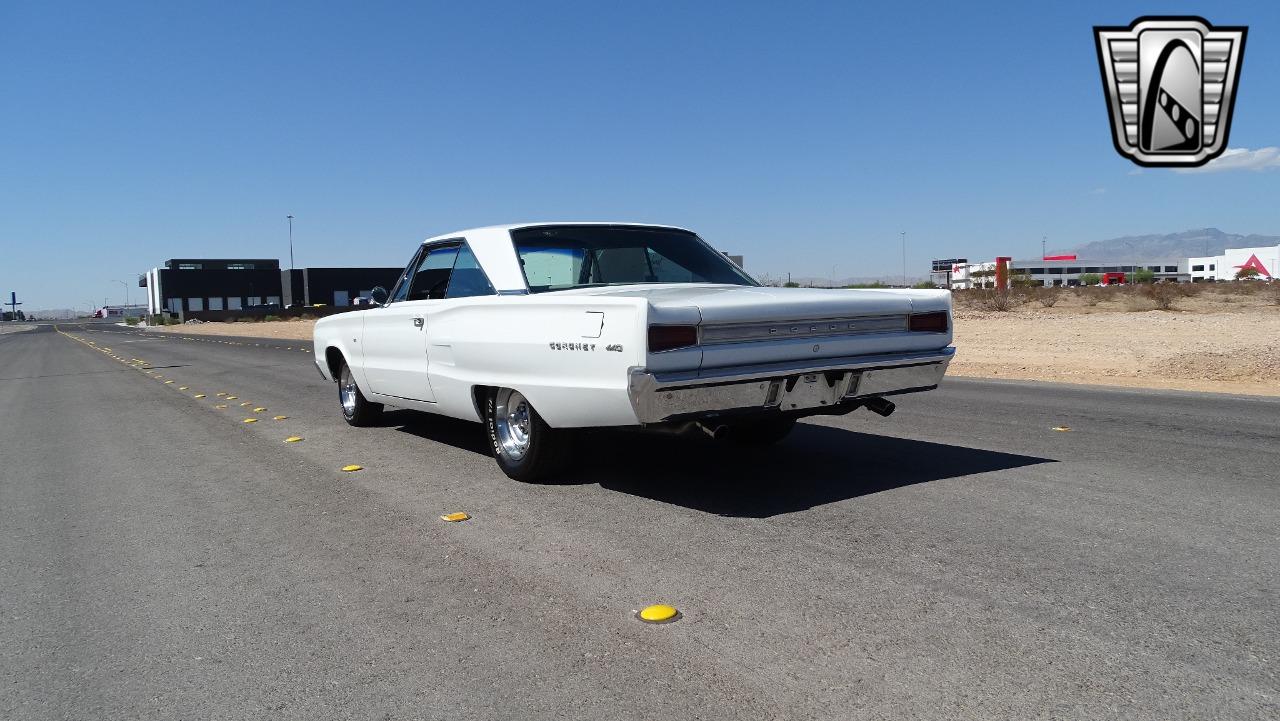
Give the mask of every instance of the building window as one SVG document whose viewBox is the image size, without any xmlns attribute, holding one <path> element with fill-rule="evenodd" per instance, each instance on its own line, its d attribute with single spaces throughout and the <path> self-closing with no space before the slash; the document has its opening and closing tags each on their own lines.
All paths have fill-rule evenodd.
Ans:
<svg viewBox="0 0 1280 721">
<path fill-rule="evenodd" d="M 1161 272 L 1161 266 L 1156 265 L 1154 266 L 1148 266 L 1147 269 L 1153 272 Z"/>
<path fill-rule="evenodd" d="M 1084 272 L 1097 274 L 1102 272 L 1101 267 L 1085 267 Z"/>
<path fill-rule="evenodd" d="M 274 296 L 268 296 L 267 299 L 267 305 L 280 305 L 280 297 Z"/>
<path fill-rule="evenodd" d="M 1049 274 L 1060 275 L 1063 273 L 1063 268 L 1049 268 L 1048 271 Z M 1055 285 L 1059 283 L 1056 280 Z"/>
<path fill-rule="evenodd" d="M 204 302 L 203 298 L 187 298 L 187 311 L 200 311 L 204 310 Z"/>
<path fill-rule="evenodd" d="M 223 310 L 223 298 L 219 297 L 214 297 L 209 299 L 208 309 L 212 311 L 218 311 Z"/>
<path fill-rule="evenodd" d="M 349 305 L 349 298 L 350 300 L 349 292 L 345 290 L 338 290 L 333 292 L 333 305 L 336 307 L 345 307 Z"/>
<path fill-rule="evenodd" d="M 1067 274 L 1078 274 L 1082 272 L 1082 268 L 1078 267 L 1069 267 L 1065 270 Z"/>
<path fill-rule="evenodd" d="M 241 310 L 242 308 L 241 297 L 229 297 L 227 300 L 227 310 Z"/>
<path fill-rule="evenodd" d="M 1204 270 L 1204 265 L 1200 264 L 1202 265 L 1193 265 L 1191 270 L 1193 271 L 1191 272 L 1203 272 Z"/>
<path fill-rule="evenodd" d="M 1029 274 L 1036 275 L 1042 275 L 1046 272 L 1044 268 L 1028 268 L 1027 271 Z"/>
<path fill-rule="evenodd" d="M 248 305 L 252 307 L 253 306 L 257 306 L 261 305 L 261 297 L 252 296 L 248 298 Z"/>
<path fill-rule="evenodd" d="M 1209 267 L 1210 272 L 1211 271 L 1215 271 L 1216 270 L 1216 266 L 1213 264 L 1212 263 Z"/>
<path fill-rule="evenodd" d="M 179 313 L 181 310 L 181 298 L 168 298 L 167 303 L 169 312 L 174 313 Z"/>
</svg>

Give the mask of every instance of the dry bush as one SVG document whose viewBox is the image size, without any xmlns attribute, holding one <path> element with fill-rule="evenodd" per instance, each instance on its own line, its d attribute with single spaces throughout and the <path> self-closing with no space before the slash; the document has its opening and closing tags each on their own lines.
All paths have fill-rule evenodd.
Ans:
<svg viewBox="0 0 1280 721">
<path fill-rule="evenodd" d="M 1051 287 L 1042 287 L 1040 288 L 1032 289 L 1033 298 L 1039 302 L 1043 307 L 1048 308 L 1053 307 L 1061 298 L 1060 289 Z"/>
<path fill-rule="evenodd" d="M 1268 291 L 1268 302 L 1272 305 L 1280 306 L 1280 281 L 1273 281 L 1269 284 Z"/>
<path fill-rule="evenodd" d="M 1206 283 L 1189 283 L 1177 283 L 1176 286 L 1180 295 L 1184 297 L 1195 297 L 1200 295 L 1204 292 Z"/>
<path fill-rule="evenodd" d="M 1259 290 L 1262 283 L 1255 281 L 1234 281 L 1230 283 L 1231 291 L 1238 295 L 1251 296 L 1255 295 Z"/>
<path fill-rule="evenodd" d="M 1162 310 L 1169 310 L 1173 308 L 1174 301 L 1179 297 L 1180 292 L 1174 283 L 1156 283 L 1143 286 L 1141 290 L 1141 294 L 1152 302 L 1157 309 Z"/>
<path fill-rule="evenodd" d="M 1008 312 L 1020 304 L 1021 300 L 1009 291 L 992 289 L 980 291 L 976 303 L 980 309 L 992 312 Z"/>
</svg>

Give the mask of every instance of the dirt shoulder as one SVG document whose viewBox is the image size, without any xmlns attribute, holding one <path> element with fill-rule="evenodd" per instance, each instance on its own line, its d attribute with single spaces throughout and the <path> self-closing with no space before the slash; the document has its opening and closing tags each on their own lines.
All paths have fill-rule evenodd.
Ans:
<svg viewBox="0 0 1280 721">
<path fill-rule="evenodd" d="M 1019 379 L 1133 387 L 1280 396 L 1280 306 L 1272 297 L 1273 288 L 1239 289 L 1230 284 L 1211 289 L 1179 289 L 1195 296 L 1176 298 L 1170 310 L 1152 310 L 1154 303 L 1129 289 L 1061 289 L 1051 307 L 1045 307 L 1033 297 L 1007 313 L 979 310 L 977 299 L 958 294 L 955 326 L 957 354 L 950 373 L 960 376 Z"/>
<path fill-rule="evenodd" d="M 313 320 L 290 320 L 286 321 L 252 322 L 236 322 L 232 323 L 220 322 L 198 323 L 151 327 L 146 329 L 151 332 L 164 333 L 168 332 L 195 335 L 232 336 L 281 339 L 286 340 L 311 340 L 315 323 Z"/>
<path fill-rule="evenodd" d="M 995 312 L 978 309 L 977 298 L 956 294 L 955 343 L 958 352 L 949 372 L 957 376 L 1030 380 L 1146 388 L 1280 396 L 1280 306 L 1270 299 L 1271 288 L 1243 289 L 1225 285 L 1210 289 L 1181 289 L 1198 295 L 1176 299 L 1171 310 L 1152 310 L 1153 303 L 1127 289 L 1094 289 L 1090 292 L 1061 288 L 1050 308 L 1033 298 L 1025 299 L 1009 312 Z M 310 340 L 315 321 L 292 320 L 254 323 L 211 323 L 158 327 L 150 331 L 300 340 Z"/>
</svg>

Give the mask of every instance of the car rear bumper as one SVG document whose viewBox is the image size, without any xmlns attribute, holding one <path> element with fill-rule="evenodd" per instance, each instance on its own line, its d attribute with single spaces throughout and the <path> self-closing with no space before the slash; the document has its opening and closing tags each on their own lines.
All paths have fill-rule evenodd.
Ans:
<svg viewBox="0 0 1280 721">
<path fill-rule="evenodd" d="M 632 370 L 629 386 L 630 399 L 640 423 L 657 423 L 734 413 L 779 411 L 798 415 L 837 412 L 842 408 L 855 407 L 860 399 L 934 389 L 939 384 L 955 351 L 952 346 L 941 350 L 825 359 L 802 363 L 784 363 L 682 372 L 651 372 L 641 369 Z"/>
</svg>

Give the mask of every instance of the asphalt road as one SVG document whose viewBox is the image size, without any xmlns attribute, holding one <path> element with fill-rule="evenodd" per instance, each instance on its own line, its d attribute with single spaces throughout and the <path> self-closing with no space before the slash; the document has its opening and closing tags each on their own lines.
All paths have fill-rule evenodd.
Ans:
<svg viewBox="0 0 1280 721">
<path fill-rule="evenodd" d="M 904 398 L 889 420 L 864 412 L 806 423 L 777 449 L 736 454 L 709 442 L 607 433 L 587 437 L 568 483 L 544 486 L 513 483 L 488 459 L 479 426 L 396 411 L 379 428 L 351 429 L 340 420 L 334 388 L 319 378 L 302 344 L 239 345 L 63 325 L 82 342 L 49 329 L 0 337 L 0 719 L 653 719 L 657 718 L 1186 719 L 1280 717 L 1280 401 L 955 379 L 934 393 Z M 637 622 L 632 611 L 655 601 L 679 606 L 683 619 L 658 627 Z M 473 520 L 451 525 L 438 516 L 466 510 Z M 131 357 L 150 362 L 152 375 L 130 365 Z"/>
</svg>

